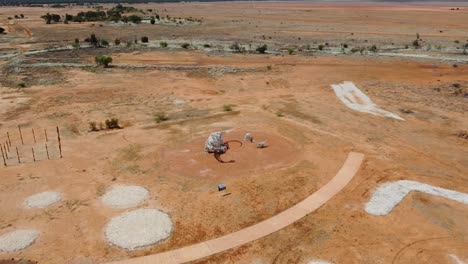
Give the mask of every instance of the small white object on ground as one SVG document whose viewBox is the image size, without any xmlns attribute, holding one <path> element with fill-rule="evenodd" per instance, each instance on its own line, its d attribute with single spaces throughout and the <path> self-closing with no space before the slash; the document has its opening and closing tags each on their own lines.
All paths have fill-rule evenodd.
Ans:
<svg viewBox="0 0 468 264">
<path fill-rule="evenodd" d="M 132 250 L 151 245 L 165 239 L 171 235 L 172 229 L 172 222 L 169 215 L 156 209 L 138 209 L 125 213 L 120 216 L 114 218 L 109 222 L 105 228 L 105 235 L 108 241 L 112 244 L 125 249 Z"/>
<path fill-rule="evenodd" d="M 344 82 L 341 84 L 335 84 L 331 85 L 337 97 L 348 107 L 353 110 L 361 112 L 369 113 L 375 115 L 388 117 L 400 120 L 405 120 L 397 115 L 388 111 L 384 110 L 380 108 L 374 103 L 371 100 L 368 96 L 363 93 L 360 89 L 355 86 L 353 82 Z"/>
<path fill-rule="evenodd" d="M 110 207 L 119 208 L 127 208 L 137 206 L 141 204 L 148 199 L 149 195 L 149 191 L 145 188 L 140 186 L 135 186 L 115 186 L 109 191 L 105 193 L 101 199 L 104 204 Z"/>
<path fill-rule="evenodd" d="M 20 229 L 13 231 L 0 236 L 0 251 L 8 252 L 12 252 L 17 251 L 24 249 L 33 244 L 39 235 L 38 231 L 30 229 Z"/>
<path fill-rule="evenodd" d="M 308 264 L 334 264 L 334 263 L 326 261 L 320 260 L 311 260 L 313 261 L 309 261 Z"/>
<path fill-rule="evenodd" d="M 63 198 L 62 194 L 58 192 L 50 191 L 46 191 L 48 192 L 44 192 L 33 195 L 29 197 L 25 200 L 25 203 L 26 207 L 31 208 L 44 208 L 62 200 Z"/>
<path fill-rule="evenodd" d="M 370 200 L 365 204 L 365 211 L 370 214 L 377 215 L 387 215 L 404 199 L 409 192 L 416 191 L 442 197 L 449 199 L 468 205 L 468 194 L 459 192 L 430 185 L 414 181 L 406 180 L 402 180 L 398 181 L 385 183 L 379 186 L 373 193 Z"/>
<path fill-rule="evenodd" d="M 244 137 L 244 141 L 248 141 L 252 142 L 253 141 L 253 137 L 252 137 L 251 133 L 246 133 Z"/>
</svg>

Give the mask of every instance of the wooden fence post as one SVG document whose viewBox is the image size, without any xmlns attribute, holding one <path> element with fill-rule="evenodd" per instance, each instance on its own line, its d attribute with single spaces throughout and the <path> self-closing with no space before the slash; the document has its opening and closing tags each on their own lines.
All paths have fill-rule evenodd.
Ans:
<svg viewBox="0 0 468 264">
<path fill-rule="evenodd" d="M 45 146 L 48 160 L 50 160 L 48 149 L 47 143 L 46 142 Z"/>
<path fill-rule="evenodd" d="M 47 130 L 44 128 L 44 130 L 46 142 L 48 142 Z"/>
<path fill-rule="evenodd" d="M 4 162 L 4 166 L 8 166 L 7 165 L 4 153 L 3 149 L 1 149 L 3 161 Z"/>
<path fill-rule="evenodd" d="M 23 146 L 24 144 L 24 143 L 21 129 L 19 125 L 18 126 L 19 131 L 22 144 Z"/>
<path fill-rule="evenodd" d="M 35 156 L 34 149 L 32 148 L 33 161 L 35 162 L 36 161 Z"/>
<path fill-rule="evenodd" d="M 6 158 L 9 159 L 8 154 L 4 145 L 3 145 L 1 146 L 0 147 L 1 148 L 2 148 L 5 153 Z"/>
<path fill-rule="evenodd" d="M 12 146 L 11 141 L 9 134 L 9 132 L 7 132 L 7 136 L 10 147 Z"/>
<path fill-rule="evenodd" d="M 18 149 L 16 146 L 16 151 L 17 155 L 18 163 L 22 163 L 21 162 L 19 154 Z"/>
<path fill-rule="evenodd" d="M 62 158 L 62 151 L 61 140 L 60 135 L 59 128 L 58 126 L 56 127 L 58 139 L 59 144 L 59 148 L 60 158 Z"/>
<path fill-rule="evenodd" d="M 5 144 L 6 142 L 5 146 L 6 145 L 8 152 L 10 152 L 10 150 L 8 142 L 6 140 Z"/>
<path fill-rule="evenodd" d="M 36 143 L 36 139 L 34 130 L 32 127 L 32 131 L 34 142 L 35 143 Z"/>
</svg>

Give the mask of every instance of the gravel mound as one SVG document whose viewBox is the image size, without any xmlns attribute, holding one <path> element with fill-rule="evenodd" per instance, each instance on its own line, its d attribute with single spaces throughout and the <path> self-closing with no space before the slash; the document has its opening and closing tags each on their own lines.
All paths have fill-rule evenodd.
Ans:
<svg viewBox="0 0 468 264">
<path fill-rule="evenodd" d="M 62 200 L 63 198 L 62 194 L 58 192 L 49 191 L 45 192 L 44 192 L 33 195 L 27 198 L 25 202 L 27 208 L 44 208 Z"/>
<path fill-rule="evenodd" d="M 19 229 L 6 234 L 0 236 L 0 251 L 8 252 L 12 252 L 21 250 L 33 244 L 39 235 L 39 232 L 35 230 L 25 229 Z"/>
<path fill-rule="evenodd" d="M 114 186 L 111 190 L 104 194 L 101 200 L 106 206 L 118 208 L 127 208 L 136 206 L 141 204 L 148 199 L 149 195 L 149 191 L 145 188 L 140 186 Z"/>
<path fill-rule="evenodd" d="M 165 239 L 171 235 L 172 229 L 172 222 L 169 215 L 156 209 L 138 209 L 123 214 L 112 219 L 105 228 L 105 235 L 108 241 L 112 244 L 125 249 L 132 250 L 151 245 Z"/>
</svg>

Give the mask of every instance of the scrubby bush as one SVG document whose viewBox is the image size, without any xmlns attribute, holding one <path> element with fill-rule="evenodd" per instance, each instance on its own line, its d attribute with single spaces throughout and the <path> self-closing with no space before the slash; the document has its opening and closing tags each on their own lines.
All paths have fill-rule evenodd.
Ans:
<svg viewBox="0 0 468 264">
<path fill-rule="evenodd" d="M 420 44 L 418 39 L 414 40 L 412 43 L 413 47 L 417 49 L 418 48 L 420 47 Z"/>
<path fill-rule="evenodd" d="M 190 45 L 189 43 L 185 43 L 181 44 L 181 47 L 185 49 L 187 49 L 191 46 Z"/>
<path fill-rule="evenodd" d="M 142 38 L 141 36 L 141 42 L 144 43 L 148 43 L 149 41 L 148 37 L 147 36 L 143 36 Z"/>
<path fill-rule="evenodd" d="M 18 87 L 23 88 L 27 87 L 25 86 L 27 85 L 23 82 L 19 83 L 18 82 Z"/>
<path fill-rule="evenodd" d="M 105 124 L 107 129 L 119 129 L 121 128 L 119 124 L 119 120 L 116 118 L 113 118 L 105 120 Z"/>
<path fill-rule="evenodd" d="M 101 40 L 100 44 L 103 46 L 109 46 L 109 42 L 106 40 Z"/>
<path fill-rule="evenodd" d="M 119 38 L 117 38 L 114 40 L 114 44 L 117 46 L 119 46 L 121 42 Z"/>
<path fill-rule="evenodd" d="M 6 30 L 2 27 L 0 27 L 0 34 L 3 34 L 5 31 Z"/>
<path fill-rule="evenodd" d="M 324 49 L 324 45 L 320 44 L 318 47 L 318 49 L 322 51 Z"/>
<path fill-rule="evenodd" d="M 378 51 L 378 49 L 376 45 L 371 45 L 373 46 L 369 47 L 369 51 L 374 52 L 374 53 Z"/>
<path fill-rule="evenodd" d="M 132 15 L 128 17 L 128 20 L 133 23 L 137 24 L 141 23 L 141 19 L 142 21 L 141 17 L 140 17 L 136 15 Z"/>
<path fill-rule="evenodd" d="M 155 114 L 154 119 L 157 123 L 159 123 L 169 120 L 169 116 L 164 112 L 160 112 Z"/>
<path fill-rule="evenodd" d="M 168 44 L 167 42 L 160 42 L 160 47 L 165 48 L 169 45 Z"/>
<path fill-rule="evenodd" d="M 227 112 L 233 111 L 232 110 L 232 105 L 228 104 L 224 105 L 223 106 L 223 110 Z"/>
<path fill-rule="evenodd" d="M 100 131 L 99 130 L 97 127 L 97 123 L 93 121 L 94 122 L 89 122 L 89 126 L 90 132 Z"/>
<path fill-rule="evenodd" d="M 211 45 L 209 44 L 204 44 L 203 47 L 206 48 L 211 48 Z"/>
<path fill-rule="evenodd" d="M 112 63 L 112 57 L 105 55 L 99 55 L 95 57 L 95 61 L 97 64 L 98 65 L 103 65 L 104 67 L 108 67 L 109 64 Z"/>
<path fill-rule="evenodd" d="M 266 52 L 267 48 L 268 48 L 266 44 L 263 45 L 258 47 L 257 46 L 256 50 L 258 53 L 263 54 Z"/>
<path fill-rule="evenodd" d="M 294 49 L 292 48 L 288 48 L 288 51 L 289 55 L 295 54 L 294 53 Z"/>
<path fill-rule="evenodd" d="M 155 20 L 153 17 L 150 21 L 150 23 L 154 25 L 156 21 Z"/>
<path fill-rule="evenodd" d="M 235 43 L 231 45 L 230 48 L 230 49 L 235 51 L 236 52 L 240 52 L 241 50 L 241 48 L 239 44 L 237 43 Z"/>
</svg>

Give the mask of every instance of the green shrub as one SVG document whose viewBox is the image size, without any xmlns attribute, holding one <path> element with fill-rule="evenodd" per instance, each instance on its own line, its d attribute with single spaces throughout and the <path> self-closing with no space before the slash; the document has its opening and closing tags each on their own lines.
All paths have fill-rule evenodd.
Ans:
<svg viewBox="0 0 468 264">
<path fill-rule="evenodd" d="M 105 55 L 99 55 L 95 57 L 95 61 L 97 64 L 98 65 L 103 65 L 104 67 L 108 67 L 109 64 L 112 63 L 112 57 Z"/>
<path fill-rule="evenodd" d="M 378 51 L 378 49 L 376 45 L 371 45 L 373 46 L 369 47 L 369 51 L 374 52 L 374 53 Z"/>
<path fill-rule="evenodd" d="M 90 133 L 91 132 L 99 131 L 99 129 L 97 127 L 97 123 L 95 122 L 89 122 Z"/>
<path fill-rule="evenodd" d="M 289 55 L 295 54 L 294 53 L 295 50 L 292 48 L 288 48 L 288 51 Z"/>
<path fill-rule="evenodd" d="M 105 46 L 109 46 L 109 42 L 106 40 L 101 40 L 101 45 L 107 47 Z"/>
<path fill-rule="evenodd" d="M 166 48 L 168 45 L 168 43 L 166 42 L 160 42 L 160 46 L 163 48 Z"/>
<path fill-rule="evenodd" d="M 74 49 L 79 49 L 80 48 L 80 44 L 75 42 L 71 44 Z"/>
<path fill-rule="evenodd" d="M 324 49 L 324 45 L 320 44 L 318 47 L 319 50 L 323 50 Z"/>
<path fill-rule="evenodd" d="M 225 112 L 229 112 L 232 111 L 232 105 L 228 104 L 224 105 L 223 104 L 223 109 Z"/>
<path fill-rule="evenodd" d="M 264 54 L 266 52 L 267 48 L 268 48 L 266 44 L 263 45 L 258 47 L 257 46 L 256 51 L 259 52 L 260 54 Z"/>
<path fill-rule="evenodd" d="M 169 120 L 169 116 L 164 112 L 160 112 L 156 114 L 155 113 L 154 120 L 158 123 L 159 123 Z"/>
<path fill-rule="evenodd" d="M 21 88 L 25 88 L 26 86 L 27 85 L 23 82 L 22 82 L 17 85 L 17 86 Z"/>
<path fill-rule="evenodd" d="M 181 44 L 181 47 L 185 49 L 187 49 L 191 46 L 190 45 L 189 43 L 185 43 Z"/>
<path fill-rule="evenodd" d="M 121 128 L 119 124 L 119 120 L 115 118 L 113 118 L 105 120 L 105 124 L 107 129 L 119 129 Z"/>
</svg>

